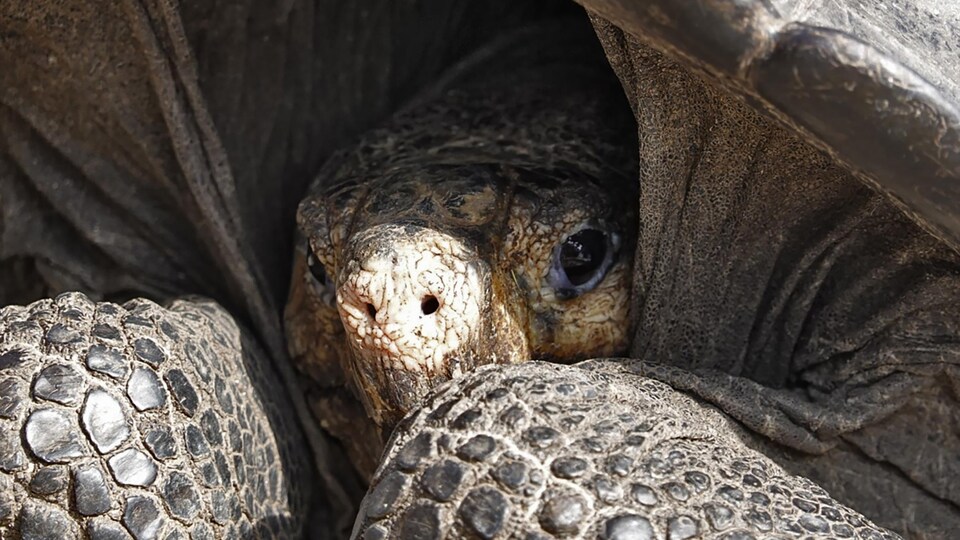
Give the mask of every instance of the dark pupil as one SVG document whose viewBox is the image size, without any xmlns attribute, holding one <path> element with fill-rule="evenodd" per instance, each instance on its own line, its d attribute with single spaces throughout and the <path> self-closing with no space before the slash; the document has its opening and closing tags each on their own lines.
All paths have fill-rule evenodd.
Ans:
<svg viewBox="0 0 960 540">
<path fill-rule="evenodd" d="M 585 229 L 574 234 L 567 238 L 561 246 L 559 262 L 572 285 L 581 285 L 590 280 L 603 262 L 606 254 L 606 237 L 603 232 L 592 229 Z"/>
<path fill-rule="evenodd" d="M 320 285 L 327 285 L 327 275 L 323 266 L 308 247 L 307 265 L 310 272 Z"/>
</svg>

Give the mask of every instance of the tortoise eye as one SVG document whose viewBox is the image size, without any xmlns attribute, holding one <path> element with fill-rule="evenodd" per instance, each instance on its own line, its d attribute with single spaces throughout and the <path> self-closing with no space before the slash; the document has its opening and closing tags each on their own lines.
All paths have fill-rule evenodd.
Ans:
<svg viewBox="0 0 960 540">
<path fill-rule="evenodd" d="M 308 244 L 307 249 L 307 266 L 311 274 L 318 284 L 322 286 L 326 286 L 328 282 L 328 277 L 325 269 L 323 265 L 314 254 L 312 249 Z"/>
<path fill-rule="evenodd" d="M 619 235 L 590 227 L 586 227 L 566 238 L 554 249 L 552 262 L 547 277 L 548 284 L 555 289 L 558 297 L 568 299 L 581 295 L 595 288 L 603 279 L 613 264 L 620 246 Z"/>
</svg>

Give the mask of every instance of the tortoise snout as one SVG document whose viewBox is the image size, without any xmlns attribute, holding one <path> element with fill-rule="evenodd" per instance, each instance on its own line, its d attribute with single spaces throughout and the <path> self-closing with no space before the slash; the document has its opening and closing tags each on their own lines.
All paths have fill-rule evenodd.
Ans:
<svg viewBox="0 0 960 540">
<path fill-rule="evenodd" d="M 373 228 L 356 237 L 358 247 L 347 262 L 338 285 L 337 302 L 346 331 L 363 364 L 380 369 L 398 369 L 416 372 L 436 373 L 445 369 L 444 362 L 470 340 L 479 323 L 482 285 L 473 256 L 455 239 L 440 232 L 419 228 L 382 226 Z"/>
<path fill-rule="evenodd" d="M 421 322 L 424 317 L 441 317 L 449 313 L 447 309 L 438 314 L 441 306 L 447 303 L 445 283 L 456 281 L 455 270 L 432 263 L 429 269 L 421 269 L 406 259 L 406 254 L 393 250 L 356 264 L 353 272 L 348 273 L 339 289 L 338 301 L 342 310 L 352 317 L 361 318 L 364 311 L 367 315 L 370 328 L 358 327 L 359 331 L 377 329 L 388 335 L 397 335 L 400 326 L 408 326 L 413 322 Z"/>
</svg>

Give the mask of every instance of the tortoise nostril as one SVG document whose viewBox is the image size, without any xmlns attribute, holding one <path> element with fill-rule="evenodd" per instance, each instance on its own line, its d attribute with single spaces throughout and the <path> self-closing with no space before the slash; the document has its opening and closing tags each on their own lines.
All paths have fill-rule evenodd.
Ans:
<svg viewBox="0 0 960 540">
<path fill-rule="evenodd" d="M 369 315 L 371 318 L 375 318 L 377 313 L 376 309 L 371 303 L 367 303 L 366 305 L 367 311 Z"/>
<path fill-rule="evenodd" d="M 438 310 L 439 306 L 439 301 L 435 296 L 429 295 L 424 297 L 421 303 L 421 308 L 423 315 L 428 315 L 432 314 Z"/>
</svg>

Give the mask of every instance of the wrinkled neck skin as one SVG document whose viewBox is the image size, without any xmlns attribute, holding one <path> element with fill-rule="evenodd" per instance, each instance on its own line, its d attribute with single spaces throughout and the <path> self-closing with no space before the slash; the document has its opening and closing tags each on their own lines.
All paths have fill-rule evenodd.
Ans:
<svg viewBox="0 0 960 540">
<path fill-rule="evenodd" d="M 600 20 L 593 21 L 632 103 L 640 134 L 640 216 L 633 293 L 636 322 L 630 356 L 639 360 L 628 369 L 662 380 L 713 403 L 771 443 L 763 449 L 788 469 L 818 482 L 834 496 L 881 523 L 921 537 L 943 537 L 942 523 L 954 523 L 960 506 L 956 459 L 960 442 L 960 257 L 908 218 L 885 194 L 872 190 L 829 157 L 779 125 Z"/>
<path fill-rule="evenodd" d="M 383 437 L 436 386 L 484 364 L 517 362 L 537 358 L 565 361 L 625 353 L 629 336 L 629 296 L 636 228 L 635 129 L 620 87 L 605 65 L 601 52 L 588 28 L 525 34 L 512 38 L 494 63 L 489 55 L 459 68 L 381 128 L 368 134 L 355 148 L 339 153 L 326 164 L 298 213 L 300 243 L 286 315 L 288 342 L 297 366 L 310 379 L 310 402 L 321 425 L 344 442 L 360 472 L 373 472 Z M 584 229 L 603 231 L 611 264 L 599 282 L 576 294 L 556 285 L 554 262 L 562 241 Z"/>
<path fill-rule="evenodd" d="M 806 386 L 816 376 L 830 386 L 826 359 L 855 354 L 910 319 L 942 334 L 939 321 L 954 321 L 953 310 L 945 312 L 938 306 L 960 292 L 958 256 L 912 222 L 885 196 L 870 189 L 827 156 L 773 122 L 653 52 L 634 44 L 632 52 L 647 61 L 621 68 L 620 77 L 635 90 L 634 104 L 640 131 L 640 215 L 634 288 L 637 321 L 630 356 L 690 370 L 712 369 L 752 379 L 769 387 Z"/>
</svg>

